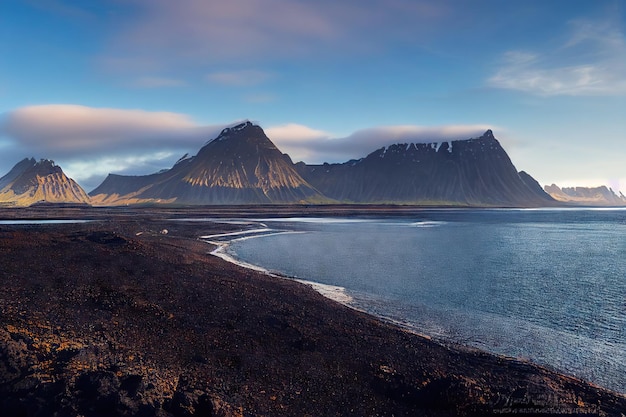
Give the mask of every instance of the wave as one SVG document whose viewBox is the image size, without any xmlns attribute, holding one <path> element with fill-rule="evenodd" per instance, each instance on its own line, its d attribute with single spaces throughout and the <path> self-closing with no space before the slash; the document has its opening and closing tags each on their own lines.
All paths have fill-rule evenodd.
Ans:
<svg viewBox="0 0 626 417">
<path fill-rule="evenodd" d="M 316 291 L 325 297 L 332 300 L 351 307 L 351 303 L 353 302 L 353 297 L 348 294 L 345 287 L 337 286 L 326 284 L 322 284 L 317 282 L 299 279 L 292 278 L 293 280 L 311 287 Z"/>
<path fill-rule="evenodd" d="M 207 218 L 204 217 L 200 218 L 170 218 L 166 221 L 187 222 L 206 222 L 223 224 L 242 225 L 247 225 L 256 224 L 259 222 L 245 219 L 244 220 L 240 219 L 234 219 L 212 218 Z"/>
<path fill-rule="evenodd" d="M 205 240 L 213 239 L 217 238 L 237 236 L 241 235 L 250 234 L 264 234 L 268 232 L 273 231 L 273 229 L 267 228 L 262 228 L 258 229 L 254 229 L 235 232 L 225 233 L 210 235 L 201 236 L 198 238 Z"/>
<path fill-rule="evenodd" d="M 417 227 L 433 227 L 440 226 L 448 223 L 444 221 L 417 221 L 419 222 L 414 222 L 410 224 L 410 226 Z"/>
<path fill-rule="evenodd" d="M 257 221 L 264 222 L 271 222 L 294 223 L 317 223 L 326 224 L 349 223 L 368 223 L 377 222 L 377 220 L 367 219 L 354 219 L 344 218 L 322 217 L 287 217 L 285 218 L 271 218 L 257 219 Z"/>
<path fill-rule="evenodd" d="M 218 244 L 217 248 L 210 252 L 211 255 L 218 257 L 226 261 L 239 266 L 259 272 L 261 272 L 269 275 L 273 275 L 267 270 L 265 268 L 238 260 L 227 253 L 225 249 L 226 244 Z M 213 241 L 209 243 L 214 243 Z"/>
</svg>

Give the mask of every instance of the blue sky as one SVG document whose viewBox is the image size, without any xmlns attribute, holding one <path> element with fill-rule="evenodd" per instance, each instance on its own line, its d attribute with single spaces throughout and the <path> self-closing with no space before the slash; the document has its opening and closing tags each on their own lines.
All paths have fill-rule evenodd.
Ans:
<svg viewBox="0 0 626 417">
<path fill-rule="evenodd" d="M 379 147 L 395 142 L 459 139 L 477 136 L 491 127 L 519 170 L 526 170 L 542 184 L 593 186 L 605 184 L 626 192 L 625 140 L 626 136 L 626 3 L 619 0 L 509 0 L 341 0 L 229 0 L 109 0 L 105 1 L 35 0 L 1 0 L 0 11 L 0 176 L 23 157 L 52 158 L 89 191 L 109 173 L 146 174 L 171 166 L 183 153 L 194 153 L 225 126 L 246 118 L 261 124 L 270 138 L 295 160 L 339 162 L 363 156 Z"/>
</svg>

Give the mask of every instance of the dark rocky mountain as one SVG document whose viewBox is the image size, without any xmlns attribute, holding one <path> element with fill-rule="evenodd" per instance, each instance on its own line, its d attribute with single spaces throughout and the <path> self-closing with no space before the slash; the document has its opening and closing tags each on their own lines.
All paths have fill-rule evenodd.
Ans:
<svg viewBox="0 0 626 417">
<path fill-rule="evenodd" d="M 93 203 L 108 205 L 140 203 L 213 204 L 256 204 L 322 202 L 328 201 L 298 174 L 289 156 L 280 152 L 276 146 L 270 141 L 260 127 L 249 122 L 245 122 L 236 126 L 224 129 L 217 138 L 207 143 L 195 156 L 182 158 L 169 170 L 146 176 L 131 176 L 109 175 L 102 184 L 90 193 Z"/>
<path fill-rule="evenodd" d="M 62 169 L 51 160 L 43 159 L 37 161 L 33 158 L 26 158 L 18 163 L 4 176 L 0 180 L 0 204 L 19 206 L 28 206 L 39 202 L 56 203 L 71 203 L 88 204 L 90 200 L 86 192 L 73 180 L 65 175 Z"/>
<path fill-rule="evenodd" d="M 289 156 L 280 152 L 259 126 L 247 122 L 223 130 L 219 136 L 205 145 L 196 156 L 182 158 L 169 170 L 145 176 L 125 176 L 110 174 L 102 184 L 90 193 L 93 204 L 110 205 L 149 203 L 201 204 L 264 204 L 287 203 L 380 203 L 485 206 L 540 206 L 557 204 L 531 176 L 524 172 L 517 172 L 506 153 L 490 130 L 479 138 L 447 142 L 398 144 L 376 150 L 364 158 L 339 164 L 308 165 L 301 163 L 294 165 Z"/>
<path fill-rule="evenodd" d="M 481 137 L 467 140 L 432 143 L 420 143 L 398 144 L 378 149 L 364 158 L 340 164 L 309 165 L 298 163 L 297 168 L 302 177 L 326 196 L 343 202 L 362 203 L 394 203 L 407 204 L 493 206 L 539 206 L 556 204 L 553 200 L 530 175 L 524 172 L 517 172 L 507 154 L 489 129 Z"/>
<path fill-rule="evenodd" d="M 612 189 L 605 186 L 593 187 L 567 187 L 561 188 L 555 184 L 549 186 L 545 186 L 544 190 L 555 199 L 561 202 L 582 205 L 605 206 L 626 206 L 626 197 L 620 192 L 618 196 Z"/>
<path fill-rule="evenodd" d="M 110 174 L 102 184 L 90 193 L 91 198 L 51 160 L 24 159 L 0 180 L 0 203 L 23 206 L 39 203 L 93 203 L 101 205 L 118 205 L 148 203 L 207 204 L 346 203 L 381 203 L 486 206 L 540 206 L 557 204 L 531 176 L 524 172 L 518 172 L 490 130 L 479 138 L 448 142 L 398 144 L 378 149 L 364 158 L 339 164 L 308 165 L 301 163 L 294 165 L 289 156 L 280 152 L 259 126 L 246 122 L 223 130 L 218 137 L 210 141 L 193 157 L 185 155 L 171 169 L 144 176 L 127 176 Z M 581 201 L 587 204 L 624 205 L 626 199 L 605 188 L 596 190 L 559 190 L 555 198 L 560 201 Z"/>
</svg>

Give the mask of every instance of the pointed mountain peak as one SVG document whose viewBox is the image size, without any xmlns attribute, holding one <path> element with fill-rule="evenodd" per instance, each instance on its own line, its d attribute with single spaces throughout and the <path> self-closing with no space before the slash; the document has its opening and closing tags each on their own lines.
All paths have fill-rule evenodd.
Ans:
<svg viewBox="0 0 626 417">
<path fill-rule="evenodd" d="M 29 167 L 29 172 L 31 172 L 35 175 L 43 176 L 55 173 L 63 173 L 62 169 L 52 160 L 46 159 L 40 159 L 39 161 L 33 162 L 36 160 L 32 159 L 30 161 L 32 164 L 30 168 Z"/>
<path fill-rule="evenodd" d="M 236 135 L 236 134 L 251 133 L 258 130 L 262 131 L 261 127 L 254 124 L 248 120 L 229 127 L 224 128 L 216 139 L 217 140 L 221 140 Z"/>
<path fill-rule="evenodd" d="M 481 136 L 470 139 L 469 142 L 474 142 L 481 143 L 485 146 L 487 146 L 491 149 L 497 149 L 501 148 L 501 144 L 499 142 L 495 137 L 492 130 L 488 128 Z"/>
<path fill-rule="evenodd" d="M 5 180 L 9 178 L 17 179 L 17 176 L 26 174 L 31 175 L 45 175 L 56 172 L 60 172 L 61 168 L 56 165 L 53 160 L 45 159 L 41 159 L 37 161 L 36 159 L 31 157 L 32 158 L 25 158 L 15 165 L 11 171 L 5 176 L 1 178 Z"/>
<path fill-rule="evenodd" d="M 482 136 L 483 138 L 494 139 L 496 139 L 495 138 L 491 129 L 489 129 L 485 131 L 485 132 Z"/>
<path fill-rule="evenodd" d="M 44 168 L 52 168 L 57 167 L 57 166 L 53 160 L 43 158 L 38 161 L 34 163 L 34 166 Z M 34 157 L 32 160 L 34 161 Z"/>
<path fill-rule="evenodd" d="M 25 206 L 43 201 L 55 203 L 89 203 L 89 198 L 83 189 L 74 181 L 65 175 L 61 167 L 56 165 L 54 161 L 47 159 L 36 160 L 32 158 L 25 158 L 13 167 L 11 171 L 0 179 L 0 203 L 7 203 L 19 206 Z"/>
<path fill-rule="evenodd" d="M 216 146 L 223 149 L 221 150 L 232 155 L 240 155 L 243 149 L 260 146 L 265 149 L 270 149 L 277 150 L 276 146 L 271 141 L 260 126 L 247 120 L 246 121 L 224 128 L 220 134 L 215 138 L 207 142 L 197 155 L 198 157 L 208 149 L 214 149 L 210 152 L 214 152 Z"/>
<path fill-rule="evenodd" d="M 129 201 L 158 201 L 175 202 L 179 204 L 242 204 L 295 203 L 327 200 L 305 181 L 295 169 L 290 158 L 279 150 L 267 136 L 261 127 L 249 121 L 244 121 L 227 127 L 214 139 L 205 144 L 193 158 L 183 157 L 169 171 L 151 176 L 128 178 L 108 177 L 106 181 L 91 193 L 97 203 L 104 202 L 118 204 L 124 204 Z"/>
</svg>

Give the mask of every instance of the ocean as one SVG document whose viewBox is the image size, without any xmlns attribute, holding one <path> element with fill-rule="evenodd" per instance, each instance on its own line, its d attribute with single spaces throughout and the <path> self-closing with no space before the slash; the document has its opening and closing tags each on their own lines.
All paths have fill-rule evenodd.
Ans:
<svg viewBox="0 0 626 417">
<path fill-rule="evenodd" d="M 425 210 L 409 217 L 301 218 L 257 219 L 258 232 L 221 237 L 225 254 L 241 262 L 258 266 L 268 271 L 317 284 L 317 288 L 342 302 L 446 343 L 459 344 L 529 361 L 582 378 L 618 392 L 626 393 L 626 209 L 541 209 L 533 210 L 451 209 L 447 210 Z"/>
</svg>

